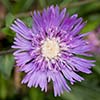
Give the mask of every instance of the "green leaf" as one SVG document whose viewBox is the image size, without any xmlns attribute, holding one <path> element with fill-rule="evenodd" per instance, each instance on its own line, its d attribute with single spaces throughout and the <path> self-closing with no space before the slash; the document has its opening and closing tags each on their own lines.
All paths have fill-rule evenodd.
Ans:
<svg viewBox="0 0 100 100">
<path fill-rule="evenodd" d="M 11 13 L 8 13 L 5 19 L 5 23 L 6 27 L 10 27 L 10 25 L 11 25 L 15 18 Z"/>
<path fill-rule="evenodd" d="M 29 92 L 30 100 L 44 100 L 44 96 L 43 92 L 42 92 L 37 88 L 31 88 Z"/>
<path fill-rule="evenodd" d="M 9 54 L 5 55 L 0 56 L 0 72 L 7 78 L 9 78 L 11 74 L 12 69 L 14 64 L 14 60 L 13 55 Z"/>
<path fill-rule="evenodd" d="M 10 36 L 10 38 L 15 36 L 15 32 L 11 31 L 9 27 L 5 27 L 1 30 L 5 35 Z"/>
<path fill-rule="evenodd" d="M 97 55 L 96 58 L 96 67 L 95 65 L 94 69 L 100 76 L 100 55 Z"/>
<path fill-rule="evenodd" d="M 0 73 L 0 98 L 3 100 L 5 100 L 7 96 L 7 87 L 6 82 L 7 84 L 6 79 L 5 81 Z"/>
<path fill-rule="evenodd" d="M 22 9 L 23 11 L 28 10 L 34 1 L 35 0 L 25 0 L 27 1 L 24 0 L 25 4 L 24 4 Z"/>
<path fill-rule="evenodd" d="M 17 0 L 19 1 L 15 1 L 17 2 L 13 5 L 12 10 L 13 13 L 16 13 L 28 10 L 31 6 L 33 4 L 34 0 Z"/>
<path fill-rule="evenodd" d="M 82 29 L 82 33 L 94 31 L 98 26 L 100 23 L 100 15 L 94 15 L 90 16 L 87 20 L 87 23 L 85 27 Z"/>
<path fill-rule="evenodd" d="M 47 0 L 48 5 L 57 5 L 58 3 L 58 5 L 62 2 L 64 1 L 62 0 Z"/>
<path fill-rule="evenodd" d="M 87 16 L 91 14 L 96 13 L 96 10 L 97 12 L 99 8 L 100 10 L 100 4 L 99 0 L 94 0 L 95 2 L 84 5 L 80 6 L 80 10 L 79 8 L 80 11 L 79 12 L 82 17 L 84 15 Z"/>
<path fill-rule="evenodd" d="M 68 8 L 70 4 L 74 3 L 79 0 L 62 0 L 61 4 L 60 2 L 60 7 L 63 8 L 65 7 Z"/>
<path fill-rule="evenodd" d="M 32 26 L 32 17 L 25 17 L 23 18 L 22 19 L 22 20 L 27 26 L 31 28 Z"/>
<path fill-rule="evenodd" d="M 11 37 L 10 38 L 10 40 L 13 39 L 14 35 L 15 37 L 15 32 L 11 31 L 10 27 L 13 22 L 15 18 L 15 16 L 13 14 L 9 13 L 8 13 L 5 19 L 5 27 L 0 30 L 7 36 L 10 36 L 8 37 L 7 38 Z"/>
<path fill-rule="evenodd" d="M 72 87 L 72 91 L 70 93 L 64 92 L 64 93 L 61 97 L 65 100 L 100 100 L 100 89 L 99 82 L 100 84 L 99 76 L 98 78 L 95 72 L 93 72 L 93 74 L 87 76 L 86 74 L 85 80 L 78 84 L 77 83 L 73 86 Z"/>
<path fill-rule="evenodd" d="M 39 3 L 42 8 L 46 7 L 46 0 L 39 0 Z"/>
<path fill-rule="evenodd" d="M 77 87 L 74 87 L 73 91 L 70 93 L 66 93 L 66 91 L 63 95 L 63 98 L 66 100 L 66 99 L 69 100 L 100 100 L 100 91 L 92 90 L 91 88 L 85 87 L 75 86 Z"/>
</svg>

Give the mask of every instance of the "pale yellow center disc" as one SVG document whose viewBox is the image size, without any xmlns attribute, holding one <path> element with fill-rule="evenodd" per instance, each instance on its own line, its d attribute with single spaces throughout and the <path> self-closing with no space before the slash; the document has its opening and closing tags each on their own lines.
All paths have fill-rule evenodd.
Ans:
<svg viewBox="0 0 100 100">
<path fill-rule="evenodd" d="M 50 39 L 47 39 L 43 42 L 42 47 L 42 51 L 41 51 L 44 57 L 49 58 L 49 59 L 56 58 L 58 53 L 59 53 L 60 49 L 59 50 L 59 45 L 56 39 L 54 38 Z"/>
</svg>

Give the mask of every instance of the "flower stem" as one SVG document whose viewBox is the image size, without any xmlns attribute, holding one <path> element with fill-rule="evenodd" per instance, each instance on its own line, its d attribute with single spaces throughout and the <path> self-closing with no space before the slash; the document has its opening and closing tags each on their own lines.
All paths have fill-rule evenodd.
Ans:
<svg viewBox="0 0 100 100">
<path fill-rule="evenodd" d="M 83 5 L 87 4 L 98 1 L 96 0 L 84 0 L 86 1 L 82 0 L 84 1 L 80 1 L 73 3 L 66 3 L 61 5 L 60 7 L 62 8 L 67 7 L 67 8 L 71 8 Z"/>
<path fill-rule="evenodd" d="M 4 55 L 7 54 L 12 53 L 16 50 L 12 49 L 8 49 L 10 50 L 0 51 L 0 55 Z"/>
</svg>

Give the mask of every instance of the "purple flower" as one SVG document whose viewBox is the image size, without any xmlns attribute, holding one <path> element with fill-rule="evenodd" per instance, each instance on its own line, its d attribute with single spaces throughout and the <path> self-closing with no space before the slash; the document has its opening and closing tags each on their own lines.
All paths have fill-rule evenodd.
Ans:
<svg viewBox="0 0 100 100">
<path fill-rule="evenodd" d="M 71 16 L 70 17 L 68 13 L 66 13 L 66 8 L 65 8 L 60 12 L 58 6 L 54 7 L 55 6 L 51 6 L 46 9 L 43 10 L 42 14 L 39 12 L 34 11 L 34 13 L 32 17 L 33 21 L 33 23 L 32 28 L 28 28 L 22 21 L 18 19 L 12 24 L 11 28 L 15 33 L 16 31 L 16 36 L 14 39 L 14 45 L 11 47 L 17 50 L 12 54 L 16 57 L 15 58 L 17 65 L 18 66 L 20 67 L 20 71 L 25 71 L 23 72 L 27 73 L 23 80 L 22 79 L 22 83 L 27 83 L 29 88 L 30 87 L 34 86 L 35 87 L 40 87 L 43 92 L 43 90 L 47 91 L 47 85 L 52 79 L 54 90 L 54 94 L 55 96 L 59 95 L 64 92 L 62 91 L 67 91 L 69 92 L 71 90 L 66 81 L 67 80 L 72 84 L 73 84 L 77 81 L 81 82 L 84 79 L 76 73 L 81 72 L 88 74 L 92 73 L 91 72 L 91 67 L 94 66 L 93 62 L 95 61 L 91 60 L 87 60 L 79 57 L 79 55 L 88 56 L 92 56 L 88 53 L 91 49 L 87 42 L 82 38 L 88 34 L 79 34 L 80 30 L 84 27 L 86 23 L 84 22 L 83 22 L 82 18 L 77 18 L 78 16 L 79 15 L 75 14 Z"/>
<path fill-rule="evenodd" d="M 88 41 L 91 45 L 92 43 L 91 47 L 91 49 L 92 47 L 91 52 L 97 55 L 98 57 L 100 54 L 100 26 L 98 26 L 95 30 L 90 32 L 91 34 L 88 35 Z"/>
</svg>

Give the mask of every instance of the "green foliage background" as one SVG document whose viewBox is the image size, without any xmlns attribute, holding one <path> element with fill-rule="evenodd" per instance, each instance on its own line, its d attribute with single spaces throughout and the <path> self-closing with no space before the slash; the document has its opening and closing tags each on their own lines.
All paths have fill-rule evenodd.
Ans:
<svg viewBox="0 0 100 100">
<path fill-rule="evenodd" d="M 81 31 L 84 32 L 93 31 L 100 23 L 100 1 L 98 0 L 0 0 L 0 4 L 4 5 L 3 6 L 3 11 L 1 8 L 0 11 L 0 17 L 4 13 L 3 17 L 1 17 L 0 18 L 0 100 L 100 100 L 100 55 L 94 55 L 93 59 L 96 59 L 96 66 L 92 69 L 93 71 L 94 72 L 90 75 L 86 75 L 82 74 L 82 75 L 85 79 L 86 80 L 80 83 L 77 82 L 75 85 L 71 86 L 72 90 L 70 93 L 65 92 L 59 97 L 54 97 L 53 95 L 53 91 L 50 87 L 50 89 L 47 93 L 41 92 L 39 88 L 29 88 L 24 85 L 20 84 L 20 82 L 24 75 L 24 73 L 19 73 L 15 67 L 15 62 L 13 57 L 12 54 L 11 46 L 13 41 L 13 38 L 15 35 L 16 34 L 9 29 L 10 26 L 16 18 L 20 18 L 21 19 L 31 28 L 32 20 L 30 16 L 30 12 L 36 10 L 40 10 L 40 11 L 45 7 L 47 7 L 51 5 L 59 5 L 61 9 L 65 7 L 67 8 L 70 15 L 77 13 L 82 17 L 86 20 L 88 21 L 86 27 Z"/>
</svg>

